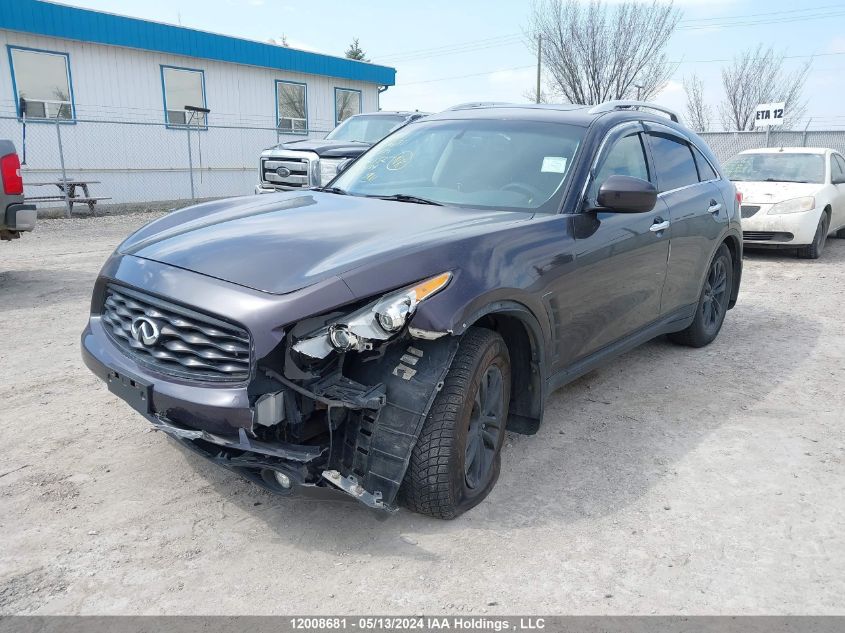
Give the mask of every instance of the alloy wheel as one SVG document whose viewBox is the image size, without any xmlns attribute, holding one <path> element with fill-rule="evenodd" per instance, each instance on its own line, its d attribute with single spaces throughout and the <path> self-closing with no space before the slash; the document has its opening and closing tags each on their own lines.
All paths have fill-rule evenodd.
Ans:
<svg viewBox="0 0 845 633">
<path fill-rule="evenodd" d="M 702 305 L 702 309 L 705 327 L 710 328 L 717 326 L 725 311 L 727 304 L 727 295 L 728 291 L 727 282 L 727 271 L 724 260 L 716 257 L 710 268 L 704 290 L 704 299 Z"/>
<path fill-rule="evenodd" d="M 482 377 L 475 396 L 468 429 L 464 462 L 465 480 L 468 488 L 473 489 L 485 486 L 493 467 L 502 431 L 503 394 L 504 385 L 501 369 L 496 365 L 490 365 Z"/>
</svg>

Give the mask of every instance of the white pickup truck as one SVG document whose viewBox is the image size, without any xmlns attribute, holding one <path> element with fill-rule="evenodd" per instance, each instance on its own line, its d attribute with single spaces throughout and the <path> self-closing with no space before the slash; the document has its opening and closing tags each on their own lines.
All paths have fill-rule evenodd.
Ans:
<svg viewBox="0 0 845 633">
<path fill-rule="evenodd" d="M 390 133 L 412 121 L 425 116 L 423 112 L 388 112 L 382 111 L 352 116 L 346 119 L 323 139 L 305 139 L 281 143 L 262 152 L 259 167 L 259 181 L 254 191 L 258 194 L 312 187 L 324 186 L 337 175 L 338 166 L 348 159 L 357 157 Z"/>
</svg>

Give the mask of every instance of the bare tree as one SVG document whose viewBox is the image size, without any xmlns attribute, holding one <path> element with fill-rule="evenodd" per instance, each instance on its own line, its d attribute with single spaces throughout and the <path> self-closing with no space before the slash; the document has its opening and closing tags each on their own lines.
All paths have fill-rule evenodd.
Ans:
<svg viewBox="0 0 845 633">
<path fill-rule="evenodd" d="M 577 0 L 535 0 L 530 25 L 531 33 L 541 35 L 543 40 L 543 57 L 551 88 L 568 102 L 590 105 L 613 99 L 635 98 L 638 90 L 642 99 L 652 99 L 666 84 L 675 69 L 667 60 L 665 49 L 680 19 L 680 13 L 672 4 L 655 1 L 649 4 L 626 0 L 608 7 L 600 0 L 591 0 L 587 6 Z"/>
<path fill-rule="evenodd" d="M 691 77 L 683 79 L 683 85 L 686 96 L 686 112 L 687 124 L 694 130 L 698 132 L 703 132 L 708 130 L 710 126 L 712 112 L 711 107 L 704 101 L 702 81 L 694 72 Z"/>
<path fill-rule="evenodd" d="M 538 103 L 545 104 L 551 102 L 548 95 L 547 91 L 541 88 L 540 93 L 540 97 L 538 101 L 535 87 L 523 91 L 522 96 L 527 102 L 532 103 Z"/>
<path fill-rule="evenodd" d="M 806 102 L 802 98 L 803 91 L 812 60 L 809 60 L 791 73 L 784 69 L 784 54 L 775 52 L 773 47 L 765 48 L 759 44 L 756 49 L 750 49 L 737 56 L 730 64 L 722 69 L 722 81 L 725 97 L 719 108 L 721 123 L 725 130 L 751 130 L 754 125 L 756 106 L 761 103 L 785 101 L 786 125 L 802 117 L 806 110 Z"/>
</svg>

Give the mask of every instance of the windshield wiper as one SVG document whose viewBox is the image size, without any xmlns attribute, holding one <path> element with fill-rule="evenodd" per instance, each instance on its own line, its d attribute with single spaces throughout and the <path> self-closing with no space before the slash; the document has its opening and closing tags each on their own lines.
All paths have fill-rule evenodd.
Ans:
<svg viewBox="0 0 845 633">
<path fill-rule="evenodd" d="M 810 181 L 804 180 L 797 180 L 783 179 L 767 178 L 766 177 L 765 182 L 776 182 L 799 183 L 807 183 Z"/>
<path fill-rule="evenodd" d="M 435 201 L 420 197 L 401 193 L 384 196 L 370 196 L 385 200 L 390 200 L 402 202 L 406 202 L 439 206 L 443 206 L 443 204 Z"/>
<path fill-rule="evenodd" d="M 315 187 L 314 190 L 324 192 L 331 193 L 339 195 L 349 195 L 346 191 L 340 188 L 336 187 Z"/>
</svg>

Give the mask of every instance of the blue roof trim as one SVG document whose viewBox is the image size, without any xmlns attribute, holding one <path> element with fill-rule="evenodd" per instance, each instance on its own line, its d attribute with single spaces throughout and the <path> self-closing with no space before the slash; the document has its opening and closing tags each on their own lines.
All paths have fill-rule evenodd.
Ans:
<svg viewBox="0 0 845 633">
<path fill-rule="evenodd" d="M 389 86 L 395 85 L 395 68 L 314 53 L 175 26 L 35 0 L 1 0 L 0 5 L 0 28 L 46 36 L 118 46 L 205 59 L 334 77 Z"/>
</svg>

